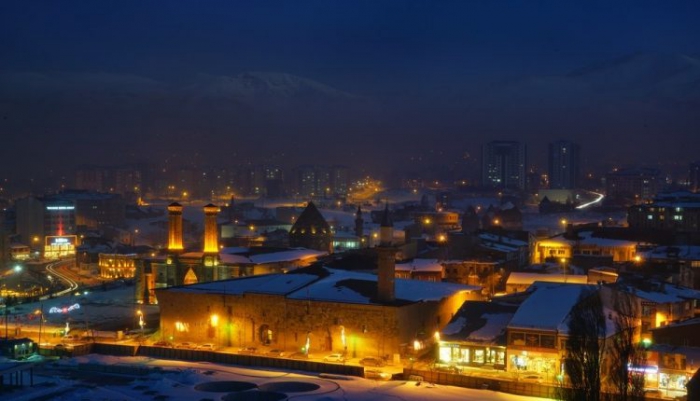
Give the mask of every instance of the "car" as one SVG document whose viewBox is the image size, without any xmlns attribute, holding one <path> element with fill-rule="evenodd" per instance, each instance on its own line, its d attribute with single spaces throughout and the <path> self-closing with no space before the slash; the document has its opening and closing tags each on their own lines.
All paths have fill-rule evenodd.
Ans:
<svg viewBox="0 0 700 401">
<path fill-rule="evenodd" d="M 289 358 L 294 359 L 307 359 L 309 358 L 308 354 L 307 354 L 303 352 L 296 352 L 289 355 Z"/>
<path fill-rule="evenodd" d="M 246 354 L 253 354 L 257 353 L 257 348 L 253 347 L 243 347 L 238 350 L 239 353 Z"/>
<path fill-rule="evenodd" d="M 172 348 L 173 346 L 174 345 L 170 342 L 166 341 L 157 341 L 153 343 L 153 346 L 160 347 L 168 347 Z"/>
<path fill-rule="evenodd" d="M 188 342 L 183 342 L 179 344 L 174 348 L 185 349 L 192 349 L 196 348 L 196 344 Z"/>
<path fill-rule="evenodd" d="M 382 359 L 373 357 L 365 357 L 359 361 L 360 365 L 364 366 L 381 367 L 385 365 L 384 361 Z"/>
<path fill-rule="evenodd" d="M 272 349 L 266 353 L 267 356 L 278 357 L 283 357 L 285 354 L 285 352 L 279 349 Z"/>
<path fill-rule="evenodd" d="M 337 353 L 333 354 L 331 354 L 324 357 L 324 361 L 327 362 L 340 362 L 338 363 L 345 362 L 345 360 L 346 360 L 343 354 Z"/>
<path fill-rule="evenodd" d="M 382 380 L 391 380 L 392 378 L 392 374 L 376 369 L 366 369 L 364 373 L 365 373 L 365 378 L 369 379 Z"/>
<path fill-rule="evenodd" d="M 210 351 L 214 351 L 216 348 L 217 347 L 213 344 L 209 343 L 204 343 L 206 344 L 202 344 L 196 347 L 197 350 Z"/>
<path fill-rule="evenodd" d="M 542 377 L 540 375 L 536 374 L 524 374 L 518 378 L 519 381 L 528 382 L 538 383 L 542 383 L 543 381 Z"/>
<path fill-rule="evenodd" d="M 444 372 L 456 374 L 461 373 L 461 368 L 455 365 L 437 364 L 435 366 L 435 370 L 440 372 Z"/>
</svg>

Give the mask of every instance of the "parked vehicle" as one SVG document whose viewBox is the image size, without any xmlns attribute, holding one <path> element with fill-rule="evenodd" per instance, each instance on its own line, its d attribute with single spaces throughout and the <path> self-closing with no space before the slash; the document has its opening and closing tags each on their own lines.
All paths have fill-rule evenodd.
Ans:
<svg viewBox="0 0 700 401">
<path fill-rule="evenodd" d="M 364 366 L 381 367 L 385 365 L 385 363 L 383 359 L 372 357 L 368 357 L 364 358 L 359 361 L 360 365 Z"/>
<path fill-rule="evenodd" d="M 174 345 L 170 342 L 166 341 L 158 341 L 153 343 L 153 346 L 160 347 L 168 347 L 172 348 L 173 346 Z"/>
<path fill-rule="evenodd" d="M 216 348 L 217 347 L 213 344 L 209 343 L 204 343 L 206 344 L 202 344 L 196 347 L 197 350 L 210 351 L 214 351 Z"/>
<path fill-rule="evenodd" d="M 289 354 L 289 358 L 294 359 L 307 359 L 309 358 L 308 354 L 307 354 L 303 352 L 296 352 L 290 355 Z"/>
<path fill-rule="evenodd" d="M 196 344 L 188 342 L 183 342 L 179 344 L 174 348 L 185 349 L 192 349 L 196 348 Z"/>
<path fill-rule="evenodd" d="M 243 347 L 238 350 L 239 353 L 246 354 L 256 354 L 257 352 L 257 348 L 253 347 Z"/>
<path fill-rule="evenodd" d="M 542 383 L 543 381 L 543 377 L 537 374 L 524 374 L 517 379 L 520 381 L 527 382 Z"/>
<path fill-rule="evenodd" d="M 324 361 L 327 362 L 336 362 L 340 363 L 345 362 L 345 358 L 343 354 L 337 353 L 333 354 L 331 354 L 324 357 Z"/>
<path fill-rule="evenodd" d="M 283 351 L 279 349 L 272 349 L 266 353 L 267 356 L 278 357 L 282 357 L 285 355 L 284 351 Z"/>
<path fill-rule="evenodd" d="M 365 378 L 371 379 L 382 380 L 391 380 L 392 376 L 392 374 L 375 369 L 366 369 L 365 372 Z"/>
</svg>

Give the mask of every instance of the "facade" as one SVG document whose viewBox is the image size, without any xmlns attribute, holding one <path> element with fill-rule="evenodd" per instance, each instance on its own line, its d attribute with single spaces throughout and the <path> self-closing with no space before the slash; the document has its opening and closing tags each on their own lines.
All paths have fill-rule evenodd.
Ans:
<svg viewBox="0 0 700 401">
<path fill-rule="evenodd" d="M 332 244 L 333 234 L 329 225 L 323 217 L 313 202 L 309 202 L 306 208 L 295 222 L 289 232 L 289 242 L 291 247 L 302 247 L 332 253 Z"/>
<path fill-rule="evenodd" d="M 482 149 L 482 184 L 484 187 L 504 189 L 526 190 L 527 156 L 526 145 L 516 141 L 493 141 L 484 145 Z"/>
<path fill-rule="evenodd" d="M 628 169 L 616 171 L 606 174 L 606 195 L 609 201 L 620 204 L 638 204 L 649 201 L 658 193 L 663 183 L 660 171 L 655 169 L 643 168 L 638 169 Z"/>
<path fill-rule="evenodd" d="M 664 230 L 676 232 L 691 232 L 696 233 L 700 232 L 700 194 L 685 192 L 676 192 L 672 193 L 659 194 L 649 203 L 632 206 L 628 209 L 628 223 L 631 228 L 640 229 L 649 229 Z"/>
<path fill-rule="evenodd" d="M 623 262 L 635 260 L 637 243 L 630 241 L 596 237 L 593 231 L 578 231 L 575 238 L 568 238 L 563 235 L 559 235 L 549 238 L 536 241 L 531 259 L 531 264 L 537 264 L 544 263 L 548 261 L 563 261 L 567 264 L 573 257 L 580 256 L 612 256 L 614 262 Z"/>
<path fill-rule="evenodd" d="M 491 302 L 472 301 L 465 302 L 447 325 L 441 330 L 437 358 L 440 363 L 449 365 L 455 371 L 459 371 L 465 367 L 492 368 L 490 369 L 505 370 L 507 358 L 506 343 L 506 328 L 519 306 L 495 300 Z"/>
<path fill-rule="evenodd" d="M 548 165 L 549 163 L 549 189 L 572 189 L 577 188 L 578 182 L 578 178 L 580 174 L 580 151 L 578 145 L 570 141 L 557 141 L 549 144 Z"/>
<path fill-rule="evenodd" d="M 432 339 L 432 334 L 444 326 L 465 300 L 478 298 L 479 288 L 452 284 L 419 282 L 414 280 L 396 280 L 395 298 L 389 301 L 379 289 L 377 275 L 341 271 L 316 266 L 285 273 L 264 275 L 157 290 L 161 311 L 160 325 L 163 336 L 171 337 L 176 341 L 195 341 L 210 342 L 226 346 L 267 346 L 285 350 L 303 350 L 307 352 L 337 352 L 356 357 L 389 355 L 394 358 L 414 354 L 416 346 L 420 347 L 423 333 Z"/>
<path fill-rule="evenodd" d="M 202 251 L 186 251 L 183 236 L 182 206 L 176 202 L 168 206 L 168 248 L 165 254 L 135 259 L 136 290 L 135 297 L 137 303 L 155 304 L 159 302 L 155 294 L 155 289 L 215 281 L 246 276 L 282 272 L 310 265 L 327 252 L 308 249 L 271 248 L 222 248 L 218 243 L 217 216 L 220 210 L 217 206 L 210 204 L 204 206 L 204 234 Z"/>
<path fill-rule="evenodd" d="M 436 259 L 413 259 L 412 261 L 396 264 L 396 278 L 430 281 L 433 282 L 441 282 L 443 278 L 443 265 Z"/>
<path fill-rule="evenodd" d="M 535 283 L 531 294 L 520 306 L 507 326 L 507 347 L 508 351 L 507 370 L 514 372 L 535 372 L 540 374 L 549 381 L 558 375 L 563 374 L 563 360 L 566 350 L 566 339 L 568 335 L 568 317 L 572 309 L 583 297 L 596 296 L 596 286 L 574 284 L 552 283 Z"/>
<path fill-rule="evenodd" d="M 98 265 L 100 273 L 100 277 L 106 279 L 129 278 L 133 278 L 135 274 L 137 254 L 101 253 L 98 256 Z"/>
</svg>

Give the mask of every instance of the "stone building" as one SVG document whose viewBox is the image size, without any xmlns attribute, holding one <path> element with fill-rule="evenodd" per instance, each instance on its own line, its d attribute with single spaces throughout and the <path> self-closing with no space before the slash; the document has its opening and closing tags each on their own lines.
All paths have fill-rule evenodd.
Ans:
<svg viewBox="0 0 700 401">
<path fill-rule="evenodd" d="M 332 243 L 333 235 L 330 226 L 323 217 L 313 202 L 309 202 L 307 206 L 293 225 L 289 233 L 289 242 L 291 247 L 300 247 L 332 253 Z"/>
<path fill-rule="evenodd" d="M 442 328 L 465 301 L 480 299 L 480 287 L 446 283 L 395 279 L 395 256 L 397 249 L 392 242 L 393 230 L 386 208 L 380 233 L 378 275 L 331 269 L 318 264 L 293 271 L 161 289 L 156 290 L 161 310 L 160 325 L 162 335 L 177 341 L 211 342 L 223 346 L 267 346 L 285 350 L 303 350 L 307 352 L 344 352 L 348 357 L 377 356 L 390 356 L 395 359 L 424 351 L 426 343 L 432 341 L 433 334 Z"/>
</svg>

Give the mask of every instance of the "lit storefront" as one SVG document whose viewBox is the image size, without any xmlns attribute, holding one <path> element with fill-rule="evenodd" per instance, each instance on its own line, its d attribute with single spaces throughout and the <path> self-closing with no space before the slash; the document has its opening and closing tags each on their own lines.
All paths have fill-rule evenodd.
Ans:
<svg viewBox="0 0 700 401">
<path fill-rule="evenodd" d="M 560 373 L 561 356 L 556 346 L 556 336 L 552 333 L 543 333 L 514 331 L 509 333 L 508 350 L 508 371 L 524 371 L 535 372 L 547 375 L 555 375 Z"/>
<path fill-rule="evenodd" d="M 64 235 L 62 236 L 49 236 L 45 237 L 44 258 L 49 259 L 57 259 L 76 255 L 77 237 L 76 235 Z"/>
<path fill-rule="evenodd" d="M 100 277 L 110 279 L 119 278 L 133 278 L 135 271 L 135 260 L 137 256 L 136 254 L 105 254 L 99 253 L 99 259 Z"/>
<path fill-rule="evenodd" d="M 461 366 L 466 366 L 481 367 L 489 365 L 496 369 L 505 369 L 506 351 L 505 347 L 488 347 L 465 344 L 441 343 L 439 349 L 439 361 L 442 363 Z"/>
</svg>

